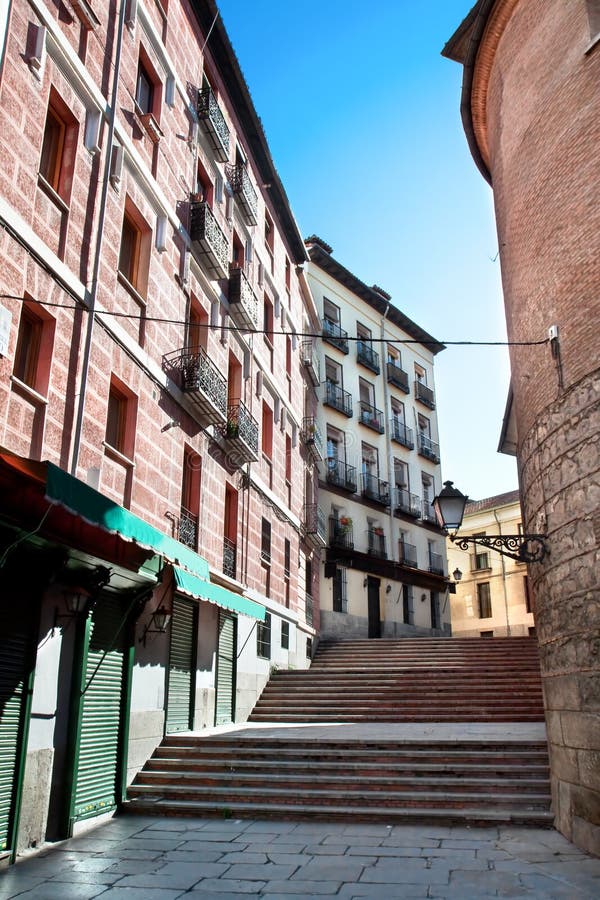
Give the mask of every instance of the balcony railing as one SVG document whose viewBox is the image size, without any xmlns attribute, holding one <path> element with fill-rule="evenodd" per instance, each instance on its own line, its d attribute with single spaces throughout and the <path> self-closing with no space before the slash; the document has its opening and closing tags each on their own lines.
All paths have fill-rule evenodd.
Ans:
<svg viewBox="0 0 600 900">
<path fill-rule="evenodd" d="M 391 439 L 409 449 L 414 449 L 414 435 L 413 430 L 405 425 L 405 423 L 396 416 L 392 416 L 390 420 L 390 435 Z"/>
<path fill-rule="evenodd" d="M 369 343 L 366 341 L 359 340 L 356 345 L 357 349 L 357 362 L 365 366 L 376 374 L 380 372 L 379 354 L 373 350 Z"/>
<path fill-rule="evenodd" d="M 258 425 L 244 404 L 239 400 L 233 400 L 227 407 L 227 423 L 221 430 L 229 452 L 228 456 L 234 465 L 241 465 L 258 459 Z"/>
<path fill-rule="evenodd" d="M 429 556 L 429 571 L 434 574 L 440 575 L 444 576 L 444 570 L 443 559 L 442 555 L 434 552 L 430 551 Z"/>
<path fill-rule="evenodd" d="M 428 499 L 424 499 L 422 503 L 422 508 L 421 517 L 424 521 L 434 523 L 438 522 L 433 505 Z"/>
<path fill-rule="evenodd" d="M 217 159 L 221 162 L 226 162 L 229 158 L 230 132 L 216 98 L 211 88 L 207 85 L 199 91 L 197 111 L 198 117 L 203 124 L 210 143 Z"/>
<path fill-rule="evenodd" d="M 414 384 L 415 394 L 415 398 L 432 410 L 435 409 L 435 403 L 434 392 L 422 382 L 416 380 Z"/>
<path fill-rule="evenodd" d="M 338 324 L 332 320 L 325 317 L 322 322 L 322 336 L 325 341 L 335 346 L 345 354 L 349 352 L 348 347 L 347 332 L 341 328 Z"/>
<path fill-rule="evenodd" d="M 440 462 L 439 449 L 439 445 L 425 434 L 419 431 L 418 436 L 418 454 L 430 460 L 436 464 Z"/>
<path fill-rule="evenodd" d="M 381 480 L 374 475 L 367 473 L 362 473 L 362 496 L 384 506 L 390 506 L 390 498 L 389 483 Z"/>
<path fill-rule="evenodd" d="M 236 266 L 231 269 L 229 277 L 229 292 L 230 314 L 235 324 L 242 329 L 253 330 L 257 329 L 259 324 L 259 301 L 248 279 L 241 266 Z"/>
<path fill-rule="evenodd" d="M 327 542 L 327 537 L 326 518 L 321 508 L 316 504 L 305 504 L 303 512 L 303 521 L 304 531 L 307 539 L 312 539 L 311 542 L 317 546 L 325 547 Z"/>
<path fill-rule="evenodd" d="M 302 341 L 301 348 L 301 353 L 302 363 L 306 370 L 314 386 L 320 385 L 320 363 L 314 342 L 312 340 Z"/>
<path fill-rule="evenodd" d="M 258 221 L 258 210 L 257 195 L 251 182 L 246 164 L 239 163 L 238 164 L 225 167 L 225 172 L 231 188 L 243 213 L 247 225 L 255 226 Z"/>
<path fill-rule="evenodd" d="M 347 464 L 338 459 L 331 457 L 327 457 L 325 467 L 325 476 L 327 483 L 352 493 L 356 492 L 357 488 L 357 482 L 356 467 Z"/>
<path fill-rule="evenodd" d="M 367 531 L 368 545 L 368 555 L 383 559 L 387 559 L 387 555 L 385 543 L 385 536 L 383 533 L 382 529 L 371 529 Z"/>
<path fill-rule="evenodd" d="M 197 548 L 198 530 L 198 516 L 182 506 L 180 510 L 180 515 L 178 527 L 178 540 L 183 544 L 195 550 Z"/>
<path fill-rule="evenodd" d="M 198 256 L 209 276 L 214 279 L 225 279 L 228 275 L 229 241 L 219 226 L 212 210 L 206 201 L 199 201 L 192 199 L 190 203 L 190 234 L 193 250 Z"/>
<path fill-rule="evenodd" d="M 380 434 L 384 433 L 384 420 L 382 411 L 371 405 L 361 400 L 359 402 L 359 419 L 360 423 L 370 428 Z"/>
<path fill-rule="evenodd" d="M 305 596 L 305 614 L 306 624 L 312 627 L 314 619 L 313 608 L 313 599 L 310 594 L 306 593 Z"/>
<path fill-rule="evenodd" d="M 325 381 L 325 396 L 323 400 L 324 405 L 334 408 L 341 412 L 349 418 L 353 417 L 352 404 L 352 397 L 350 393 L 345 391 L 332 381 Z"/>
<path fill-rule="evenodd" d="M 223 538 L 223 559 L 222 570 L 224 574 L 232 578 L 236 577 L 237 545 L 228 538 Z"/>
<path fill-rule="evenodd" d="M 421 499 L 418 495 L 411 493 L 406 488 L 396 488 L 394 498 L 394 511 L 408 515 L 416 518 L 420 518 L 422 513 Z"/>
<path fill-rule="evenodd" d="M 164 356 L 164 365 L 170 372 L 175 373 L 182 390 L 196 406 L 198 413 L 198 419 L 203 425 L 222 424 L 226 421 L 227 413 L 227 383 L 225 379 L 203 349 L 199 349 L 191 353 L 185 349 L 175 351 Z"/>
<path fill-rule="evenodd" d="M 471 555 L 471 571 L 479 571 L 491 569 L 489 553 L 487 552 L 478 552 Z"/>
<path fill-rule="evenodd" d="M 354 546 L 353 537 L 353 529 L 352 520 L 330 516 L 329 519 L 329 546 L 332 548 L 337 548 L 349 550 L 353 550 Z"/>
<path fill-rule="evenodd" d="M 409 384 L 409 378 L 407 373 L 393 362 L 387 361 L 387 382 L 397 387 L 405 393 L 410 393 Z"/>
<path fill-rule="evenodd" d="M 401 540 L 399 543 L 399 562 L 404 565 L 409 567 L 416 568 L 418 567 L 417 554 L 416 546 L 407 543 Z"/>
<path fill-rule="evenodd" d="M 323 459 L 323 438 L 316 421 L 316 417 L 304 417 L 300 432 L 300 438 L 310 454 L 315 461 L 319 461 Z"/>
</svg>

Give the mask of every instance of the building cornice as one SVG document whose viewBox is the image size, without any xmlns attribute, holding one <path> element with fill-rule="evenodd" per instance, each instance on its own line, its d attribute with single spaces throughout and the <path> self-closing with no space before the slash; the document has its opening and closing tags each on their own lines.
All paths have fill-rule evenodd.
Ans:
<svg viewBox="0 0 600 900">
<path fill-rule="evenodd" d="M 460 111 L 463 125 L 474 161 L 485 179 L 492 185 L 491 165 L 487 123 L 487 100 L 491 73 L 499 42 L 519 0 L 479 0 L 443 48 L 442 55 L 464 66 Z"/>
</svg>

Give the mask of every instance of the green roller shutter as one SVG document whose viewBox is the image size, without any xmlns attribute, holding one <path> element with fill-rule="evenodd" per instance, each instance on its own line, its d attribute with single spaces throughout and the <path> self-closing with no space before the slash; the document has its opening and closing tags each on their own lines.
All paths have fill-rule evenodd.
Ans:
<svg viewBox="0 0 600 900">
<path fill-rule="evenodd" d="M 215 725 L 227 724 L 233 721 L 235 713 L 235 705 L 234 700 L 235 692 L 236 650 L 236 629 L 237 621 L 235 617 L 221 610 L 219 610 L 219 627 L 216 684 L 216 698 Z"/>
<path fill-rule="evenodd" d="M 168 680 L 166 727 L 167 733 L 190 730 L 193 726 L 193 717 L 195 686 L 195 677 L 197 604 L 175 597 L 171 622 L 170 654 Z"/>
<path fill-rule="evenodd" d="M 103 596 L 95 608 L 86 634 L 88 638 L 87 654 L 85 658 L 79 746 L 76 770 L 73 818 L 77 820 L 116 808 L 119 797 L 118 781 L 120 764 L 121 732 L 124 712 L 126 647 L 125 642 L 127 609 L 114 596 Z"/>
<path fill-rule="evenodd" d="M 15 840 L 14 836 L 17 801 L 22 774 L 24 751 L 24 739 L 29 709 L 31 688 L 30 681 L 32 677 L 30 664 L 32 627 L 11 603 L 10 611 L 4 602 L 1 606 L 3 624 L 0 642 L 0 850 L 10 849 Z"/>
</svg>

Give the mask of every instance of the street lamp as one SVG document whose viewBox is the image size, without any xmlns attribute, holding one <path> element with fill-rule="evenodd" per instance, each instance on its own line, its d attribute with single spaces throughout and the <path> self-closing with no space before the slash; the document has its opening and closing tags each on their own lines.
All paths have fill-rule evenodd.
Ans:
<svg viewBox="0 0 600 900">
<path fill-rule="evenodd" d="M 528 535 L 462 536 L 457 538 L 457 533 L 462 523 L 465 507 L 469 498 L 453 486 L 453 482 L 446 481 L 443 488 L 432 502 L 439 525 L 453 543 L 463 550 L 469 550 L 469 544 L 479 545 L 494 550 L 502 555 L 527 563 L 540 562 L 546 554 L 545 536 L 537 534 Z"/>
</svg>

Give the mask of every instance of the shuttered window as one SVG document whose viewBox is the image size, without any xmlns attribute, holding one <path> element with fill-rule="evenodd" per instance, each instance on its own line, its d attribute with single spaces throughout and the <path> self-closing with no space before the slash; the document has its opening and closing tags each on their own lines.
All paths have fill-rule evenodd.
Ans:
<svg viewBox="0 0 600 900">
<path fill-rule="evenodd" d="M 193 716 L 195 685 L 195 653 L 197 624 L 197 604 L 175 597 L 173 604 L 173 613 L 171 623 L 170 652 L 168 678 L 166 729 L 168 733 L 190 730 L 193 726 Z"/>
</svg>

